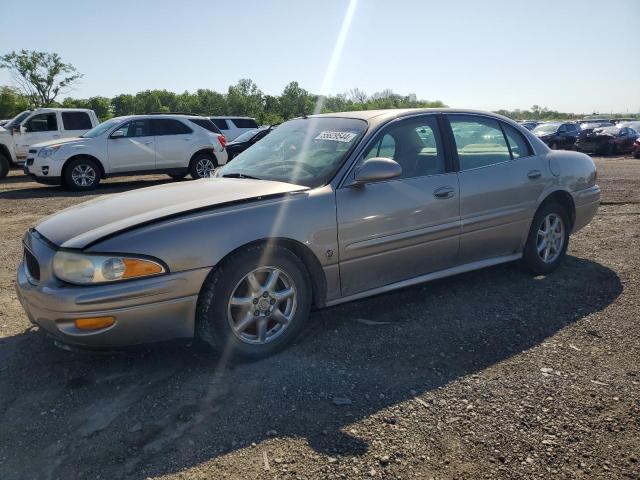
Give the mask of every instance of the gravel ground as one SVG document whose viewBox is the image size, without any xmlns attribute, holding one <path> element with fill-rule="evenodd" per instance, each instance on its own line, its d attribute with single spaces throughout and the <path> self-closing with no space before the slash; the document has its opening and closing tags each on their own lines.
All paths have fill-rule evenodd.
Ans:
<svg viewBox="0 0 640 480">
<path fill-rule="evenodd" d="M 195 479 L 252 478 L 505 478 L 640 478 L 640 161 L 629 158 L 597 159 L 604 203 L 591 225 L 572 237 L 567 261 L 554 275 L 534 277 L 514 265 L 499 266 L 312 313 L 311 329 L 284 353 L 258 363 L 231 365 L 201 346 L 156 348 L 109 355 L 73 353 L 57 349 L 25 316 L 14 293 L 14 273 L 21 254 L 20 237 L 39 218 L 92 197 L 30 183 L 16 170 L 0 186 L 0 479 L 132 478 Z M 159 176 L 105 182 L 96 193 L 108 194 L 167 181 Z"/>
</svg>

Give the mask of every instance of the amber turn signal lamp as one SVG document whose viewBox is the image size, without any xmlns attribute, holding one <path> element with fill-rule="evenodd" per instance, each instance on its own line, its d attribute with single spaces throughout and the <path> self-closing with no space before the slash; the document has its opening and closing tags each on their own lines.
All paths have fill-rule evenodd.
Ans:
<svg viewBox="0 0 640 480">
<path fill-rule="evenodd" d="M 124 258 L 123 260 L 125 267 L 122 277 L 123 279 L 147 276 L 163 273 L 163 268 L 157 263 L 140 259 L 128 258 Z"/>
<path fill-rule="evenodd" d="M 110 316 L 103 317 L 83 318 L 75 319 L 74 323 L 77 328 L 83 330 L 92 330 L 105 328 L 110 326 L 115 323 L 115 318 Z"/>
</svg>

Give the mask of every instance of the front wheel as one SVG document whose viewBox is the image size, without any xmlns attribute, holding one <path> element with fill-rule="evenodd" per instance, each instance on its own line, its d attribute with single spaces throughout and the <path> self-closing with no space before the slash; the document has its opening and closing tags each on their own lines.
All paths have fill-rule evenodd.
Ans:
<svg viewBox="0 0 640 480">
<path fill-rule="evenodd" d="M 100 170 L 96 162 L 89 158 L 78 158 L 65 165 L 63 173 L 63 183 L 66 187 L 76 191 L 88 191 L 96 188 L 100 181 Z"/>
<path fill-rule="evenodd" d="M 254 246 L 229 258 L 210 274 L 202 288 L 198 302 L 196 325 L 196 335 L 221 353 L 253 359 L 263 358 L 280 350 L 295 339 L 304 326 L 309 314 L 311 302 L 311 286 L 306 269 L 302 261 L 288 249 L 281 247 Z"/>
<path fill-rule="evenodd" d="M 523 260 L 527 267 L 537 274 L 548 274 L 557 269 L 565 256 L 569 241 L 570 227 L 569 218 L 565 208 L 557 203 L 548 203 L 538 210 L 533 220 L 524 250 Z"/>
</svg>

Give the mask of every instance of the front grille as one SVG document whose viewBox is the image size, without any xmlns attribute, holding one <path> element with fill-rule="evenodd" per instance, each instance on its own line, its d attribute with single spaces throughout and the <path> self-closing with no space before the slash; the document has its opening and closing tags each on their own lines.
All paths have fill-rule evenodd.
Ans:
<svg viewBox="0 0 640 480">
<path fill-rule="evenodd" d="M 34 280 L 39 281 L 40 279 L 40 269 L 39 264 L 36 258 L 30 251 L 25 248 L 24 251 L 24 259 L 27 270 L 29 274 Z"/>
<path fill-rule="evenodd" d="M 36 154 L 37 153 L 37 149 L 30 149 L 29 148 L 28 153 L 32 154 Z"/>
<path fill-rule="evenodd" d="M 26 162 L 27 166 L 32 166 L 34 162 L 34 158 L 28 158 Z"/>
</svg>

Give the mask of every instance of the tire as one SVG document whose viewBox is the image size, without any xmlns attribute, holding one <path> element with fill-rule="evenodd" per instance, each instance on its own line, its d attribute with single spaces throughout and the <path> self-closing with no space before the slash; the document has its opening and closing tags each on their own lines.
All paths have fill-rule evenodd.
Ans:
<svg viewBox="0 0 640 480">
<path fill-rule="evenodd" d="M 633 157 L 636 159 L 640 159 L 640 152 L 636 153 L 633 153 Z"/>
<path fill-rule="evenodd" d="M 62 178 L 64 186 L 72 190 L 79 191 L 87 191 L 95 189 L 99 184 L 101 177 L 101 171 L 96 162 L 90 158 L 80 157 L 67 163 L 64 168 Z"/>
<path fill-rule="evenodd" d="M 189 172 L 192 178 L 195 179 L 205 178 L 209 176 L 205 173 L 209 172 L 209 175 L 218 166 L 217 162 L 215 158 L 212 154 L 206 153 L 197 154 L 191 161 L 189 168 Z"/>
<path fill-rule="evenodd" d="M 525 246 L 523 257 L 524 264 L 532 271 L 537 274 L 549 274 L 558 268 L 565 256 L 569 241 L 570 227 L 569 216 L 564 206 L 555 202 L 552 202 L 542 205 L 534 217 Z M 553 236 L 544 242 L 544 230 L 549 231 L 550 224 L 546 223 L 549 218 L 551 222 L 556 218 L 561 221 L 561 233 L 559 228 L 551 229 Z M 540 245 L 549 246 L 547 260 L 544 259 L 546 247 L 540 252 Z"/>
<path fill-rule="evenodd" d="M 182 173 L 184 174 L 168 174 L 173 180 L 178 181 L 183 179 L 186 177 L 187 173 Z"/>
<path fill-rule="evenodd" d="M 4 178 L 8 175 L 10 167 L 10 163 L 9 160 L 4 154 L 0 153 L 0 179 Z"/>
<path fill-rule="evenodd" d="M 200 292 L 196 314 L 196 336 L 225 356 L 238 357 L 255 360 L 269 356 L 281 350 L 298 336 L 308 319 L 312 296 L 312 290 L 308 273 L 302 261 L 288 249 L 277 246 L 258 245 L 249 247 L 226 260 L 209 274 Z M 269 293 L 261 294 L 275 270 L 278 274 L 275 286 Z M 253 272 L 256 286 L 261 288 L 251 289 L 248 278 Z M 237 304 L 232 305 L 231 297 L 239 299 Z M 294 292 L 286 297 L 286 292 Z M 283 299 L 277 302 L 278 295 Z"/>
</svg>

